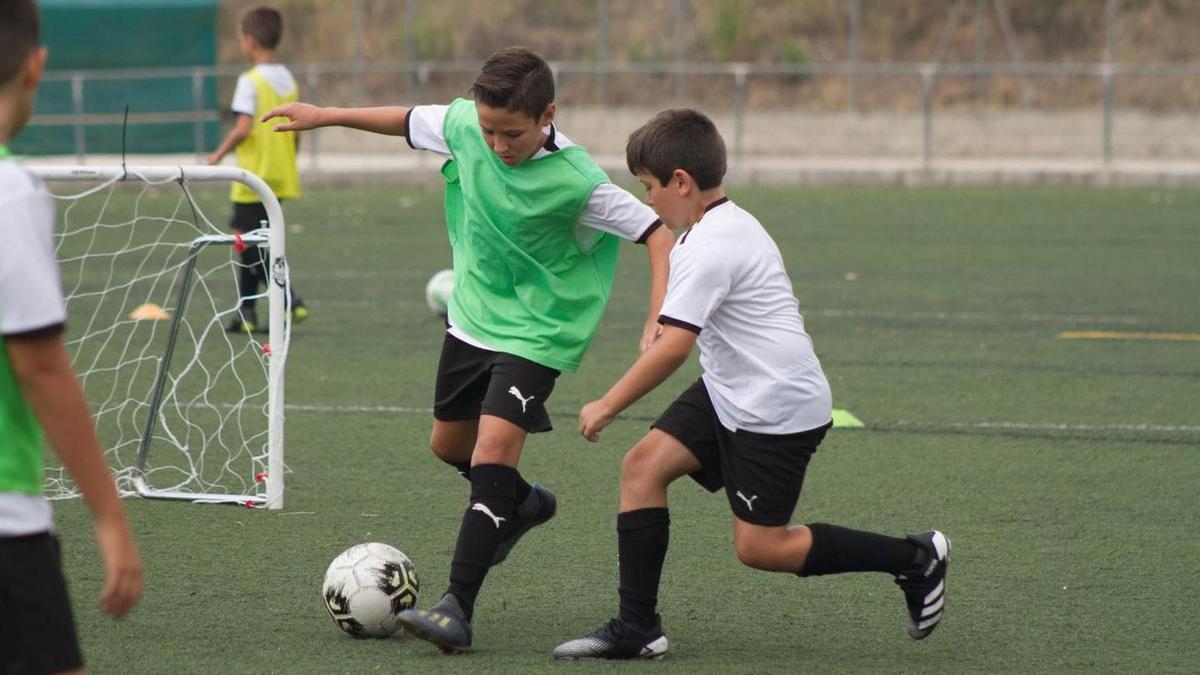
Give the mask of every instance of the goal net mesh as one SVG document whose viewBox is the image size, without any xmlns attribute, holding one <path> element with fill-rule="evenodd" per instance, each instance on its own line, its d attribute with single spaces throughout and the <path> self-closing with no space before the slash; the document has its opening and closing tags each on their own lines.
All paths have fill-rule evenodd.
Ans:
<svg viewBox="0 0 1200 675">
<path fill-rule="evenodd" d="M 270 451 L 270 360 L 286 358 L 287 320 L 281 344 L 271 345 L 266 333 L 226 332 L 226 327 L 240 315 L 237 288 L 242 246 L 263 246 L 263 260 L 269 260 L 267 228 L 235 238 L 211 221 L 209 213 L 228 214 L 227 181 L 194 186 L 181 177 L 156 179 L 132 172 L 89 183 L 59 181 L 45 175 L 57 208 L 55 242 L 67 307 L 66 345 L 89 401 L 99 436 L 122 493 L 256 504 L 264 503 Z M 48 459 L 46 492 L 52 499 L 77 496 L 77 488 L 65 470 Z M 255 298 L 259 316 L 267 316 L 268 290 L 261 287 Z M 287 287 L 286 267 L 274 278 Z"/>
</svg>

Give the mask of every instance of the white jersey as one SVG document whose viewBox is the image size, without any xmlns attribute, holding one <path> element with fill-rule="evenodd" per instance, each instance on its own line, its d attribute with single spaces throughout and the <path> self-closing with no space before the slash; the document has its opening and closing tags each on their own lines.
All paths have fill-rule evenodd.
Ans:
<svg viewBox="0 0 1200 675">
<path fill-rule="evenodd" d="M 627 240 L 642 243 L 662 224 L 652 209 L 629 192 L 611 183 L 602 183 L 594 189 L 579 217 L 578 227 L 610 233 Z M 407 140 L 411 148 L 433 152 L 448 159 L 452 158 L 452 153 L 444 137 L 443 126 L 449 105 L 423 105 L 411 108 L 405 123 Z M 533 158 L 541 157 L 563 148 L 576 145 L 552 124 L 543 129 L 548 141 L 534 153 Z M 495 351 L 451 324 L 449 332 L 460 340 L 479 348 Z M 588 235 L 580 234 L 581 241 L 589 239 Z"/>
<path fill-rule="evenodd" d="M 0 230 L 0 309 L 0 334 L 10 336 L 63 325 L 65 319 L 65 306 L 53 243 L 54 207 L 45 185 L 12 160 L 0 160 Z M 34 534 L 52 529 L 52 514 L 50 504 L 44 497 L 13 493 L 0 493 L 0 537 Z"/>
<path fill-rule="evenodd" d="M 757 219 L 725 198 L 710 205 L 700 220 L 678 240 L 670 255 L 670 275 L 660 321 L 696 332 L 704 381 L 721 424 L 731 431 L 744 430 L 770 434 L 789 434 L 810 430 L 831 422 L 831 395 L 829 386 L 815 354 L 779 250 Z"/>
<path fill-rule="evenodd" d="M 285 96 L 296 90 L 297 85 L 292 74 L 287 67 L 280 63 L 272 62 L 256 64 L 252 70 L 258 74 L 281 96 Z M 231 110 L 235 113 L 248 115 L 252 117 L 257 117 L 257 90 L 254 83 L 247 74 L 242 74 L 238 78 L 231 104 Z"/>
</svg>

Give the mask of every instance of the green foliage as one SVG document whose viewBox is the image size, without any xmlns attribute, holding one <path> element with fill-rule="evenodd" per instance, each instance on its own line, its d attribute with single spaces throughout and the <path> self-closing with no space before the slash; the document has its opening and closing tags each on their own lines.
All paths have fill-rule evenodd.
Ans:
<svg viewBox="0 0 1200 675">
<path fill-rule="evenodd" d="M 807 66 L 810 62 L 809 53 L 807 47 L 799 41 L 795 40 L 790 40 L 782 43 L 779 55 L 779 61 L 782 65 L 793 66 Z M 807 74 L 795 74 L 787 76 L 788 81 L 794 84 L 804 82 L 810 80 L 811 76 Z"/>
<path fill-rule="evenodd" d="M 715 4 L 714 21 L 711 29 L 712 47 L 716 59 L 722 61 L 741 60 L 745 58 L 747 43 L 750 36 L 750 18 L 747 14 L 747 8 L 742 0 L 718 0 Z"/>
<path fill-rule="evenodd" d="M 416 26 L 411 32 L 415 43 L 414 53 L 419 61 L 444 61 L 453 60 L 456 55 L 455 35 L 452 26 L 444 22 L 438 21 L 427 6 L 423 6 L 418 11 Z"/>
</svg>

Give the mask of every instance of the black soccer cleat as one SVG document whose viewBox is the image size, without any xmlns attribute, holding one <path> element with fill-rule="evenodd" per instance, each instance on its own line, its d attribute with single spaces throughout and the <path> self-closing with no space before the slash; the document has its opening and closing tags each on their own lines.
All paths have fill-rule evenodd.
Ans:
<svg viewBox="0 0 1200 675">
<path fill-rule="evenodd" d="M 907 535 L 907 540 L 928 552 L 928 559 L 916 569 L 896 576 L 895 581 L 904 592 L 908 611 L 906 627 L 909 636 L 917 641 L 923 639 L 933 632 L 944 615 L 944 605 L 946 593 L 945 580 L 949 562 L 950 540 L 940 531 L 932 530 L 924 533 Z"/>
<path fill-rule="evenodd" d="M 432 643 L 443 653 L 452 654 L 463 653 L 470 650 L 472 639 L 471 627 L 455 595 L 447 593 L 440 600 L 427 610 L 408 609 L 400 613 L 397 618 L 404 630 L 414 636 Z"/>
<path fill-rule="evenodd" d="M 662 629 L 660 616 L 655 615 L 655 626 L 649 629 L 642 629 L 620 619 L 613 619 L 597 630 L 584 636 L 564 643 L 555 648 L 552 653 L 554 658 L 566 660 L 629 659 L 662 659 L 668 650 L 668 641 Z"/>
<path fill-rule="evenodd" d="M 231 333 L 250 333 L 255 332 L 258 328 L 258 322 L 255 309 L 250 308 L 242 308 L 237 311 L 226 328 L 226 332 Z"/>
<path fill-rule="evenodd" d="M 489 566 L 498 565 L 506 559 L 521 537 L 531 529 L 548 521 L 555 516 L 557 508 L 556 498 L 549 490 L 537 483 L 533 483 L 529 495 L 514 511 L 514 521 L 515 529 L 503 540 L 499 544 Z"/>
<path fill-rule="evenodd" d="M 310 317 L 311 313 L 302 299 L 296 298 L 291 309 L 291 316 L 293 324 L 302 322 Z"/>
</svg>

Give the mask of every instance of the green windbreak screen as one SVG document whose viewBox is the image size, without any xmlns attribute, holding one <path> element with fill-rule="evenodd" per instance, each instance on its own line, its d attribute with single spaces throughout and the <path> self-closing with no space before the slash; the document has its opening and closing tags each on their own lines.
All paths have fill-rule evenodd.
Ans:
<svg viewBox="0 0 1200 675">
<path fill-rule="evenodd" d="M 121 115 L 128 104 L 131 116 L 150 113 L 169 114 L 174 118 L 131 122 L 125 136 L 129 153 L 188 152 L 215 146 L 219 125 L 212 117 L 218 109 L 216 78 L 206 77 L 196 84 L 192 76 L 110 79 L 84 78 L 79 92 L 84 124 L 79 134 L 72 120 L 60 117 L 76 115 L 76 93 L 70 80 L 60 79 L 71 71 L 211 66 L 216 63 L 218 0 L 41 0 L 41 40 L 49 49 L 47 76 L 38 93 L 34 120 L 11 145 L 14 153 L 31 154 L 118 153 L 122 147 Z M 199 123 L 179 117 L 199 113 L 207 118 Z"/>
</svg>

